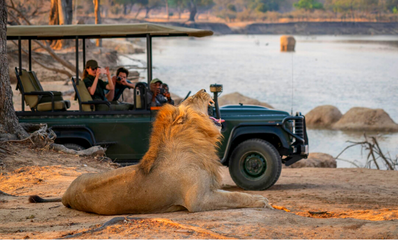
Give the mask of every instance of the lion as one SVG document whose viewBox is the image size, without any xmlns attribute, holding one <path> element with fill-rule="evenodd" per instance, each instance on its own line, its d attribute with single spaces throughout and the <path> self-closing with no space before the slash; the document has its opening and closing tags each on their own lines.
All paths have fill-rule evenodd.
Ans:
<svg viewBox="0 0 398 240">
<path fill-rule="evenodd" d="M 207 113 L 208 105 L 212 100 L 209 94 L 202 90 L 186 100 L 177 107 L 167 104 L 160 109 L 154 122 L 151 136 L 149 149 L 138 164 L 108 171 L 103 173 L 89 173 L 81 175 L 71 183 L 61 199 L 43 199 L 37 196 L 30 196 L 30 202 L 62 201 L 63 205 L 77 210 L 105 215 L 152 213 L 160 213 L 184 210 L 195 212 L 233 208 L 272 208 L 264 196 L 237 192 L 229 192 L 220 189 L 221 176 L 219 172 L 221 164 L 217 155 L 217 145 L 221 139 L 220 127 L 216 125 Z"/>
</svg>

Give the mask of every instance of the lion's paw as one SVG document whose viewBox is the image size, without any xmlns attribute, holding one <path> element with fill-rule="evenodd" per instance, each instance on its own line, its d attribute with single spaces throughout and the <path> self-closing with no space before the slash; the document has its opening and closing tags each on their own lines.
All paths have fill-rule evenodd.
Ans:
<svg viewBox="0 0 398 240">
<path fill-rule="evenodd" d="M 255 203 L 256 207 L 265 208 L 274 209 L 269 203 L 268 199 L 266 197 L 259 195 L 253 195 L 253 196 L 255 199 Z"/>
</svg>

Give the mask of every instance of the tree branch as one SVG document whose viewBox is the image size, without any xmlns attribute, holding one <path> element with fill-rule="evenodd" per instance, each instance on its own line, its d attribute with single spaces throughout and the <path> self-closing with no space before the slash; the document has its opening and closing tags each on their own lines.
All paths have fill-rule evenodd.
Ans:
<svg viewBox="0 0 398 240">
<path fill-rule="evenodd" d="M 54 71 L 59 73 L 64 74 L 68 76 L 68 78 L 70 78 L 74 75 L 69 72 L 65 70 L 57 68 L 52 68 L 47 66 L 49 65 L 46 65 L 40 62 L 39 60 L 32 56 L 31 59 L 42 67 L 48 70 Z M 27 55 L 28 55 L 28 51 L 23 48 L 21 48 L 22 51 Z M 14 42 L 16 41 L 11 41 L 17 46 L 18 46 L 18 43 Z"/>
</svg>

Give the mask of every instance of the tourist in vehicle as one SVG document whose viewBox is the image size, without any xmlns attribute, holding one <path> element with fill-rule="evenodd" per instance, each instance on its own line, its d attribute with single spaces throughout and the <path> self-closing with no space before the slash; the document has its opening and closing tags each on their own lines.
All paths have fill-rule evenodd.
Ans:
<svg viewBox="0 0 398 240">
<path fill-rule="evenodd" d="M 104 80 L 99 79 L 100 74 L 102 73 L 99 66 L 98 65 L 97 61 L 93 60 L 88 60 L 86 64 L 85 69 L 83 75 L 83 81 L 94 101 L 95 100 L 105 100 L 112 101 L 113 99 L 114 91 L 114 86 L 110 76 L 109 68 L 108 67 L 104 68 L 106 69 L 106 73 L 108 80 L 108 82 L 102 81 Z M 105 88 L 106 89 L 110 91 L 106 94 L 104 92 Z"/>
<path fill-rule="evenodd" d="M 112 101 L 117 101 L 123 93 L 124 90 L 128 88 L 129 89 L 133 88 L 136 86 L 128 80 L 127 79 L 127 78 L 129 74 L 128 70 L 122 67 L 122 68 L 117 69 L 116 74 L 117 75 L 112 77 L 112 81 L 114 85 L 115 89 L 114 90 L 114 95 Z M 110 92 L 106 90 L 105 93 Z"/>
<path fill-rule="evenodd" d="M 166 103 L 174 104 L 174 101 L 171 99 L 170 94 L 168 91 L 168 86 L 167 89 L 167 94 L 165 90 L 165 89 L 162 88 L 163 83 L 160 79 L 156 78 L 150 82 L 150 91 L 147 95 L 147 98 L 150 103 L 151 106 L 161 106 Z M 170 98 L 170 103 L 169 101 Z"/>
<path fill-rule="evenodd" d="M 171 93 L 170 95 L 168 84 L 164 83 L 163 82 L 162 87 L 165 90 L 163 96 L 167 98 L 167 102 L 170 104 L 174 105 L 174 101 L 171 97 Z"/>
</svg>

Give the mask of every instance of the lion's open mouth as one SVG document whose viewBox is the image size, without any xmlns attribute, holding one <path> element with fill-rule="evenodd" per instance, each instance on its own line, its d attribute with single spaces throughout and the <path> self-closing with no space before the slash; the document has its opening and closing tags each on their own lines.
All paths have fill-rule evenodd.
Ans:
<svg viewBox="0 0 398 240">
<path fill-rule="evenodd" d="M 221 127 L 221 123 L 226 121 L 224 120 L 220 118 L 221 119 L 217 119 L 215 118 L 210 116 L 210 119 L 213 120 L 214 124 L 220 127 Z M 213 99 L 210 98 L 209 103 L 208 102 L 209 106 L 214 106 L 215 102 L 214 103 Z"/>
<path fill-rule="evenodd" d="M 213 120 L 214 124 L 221 127 L 221 123 L 224 122 L 225 122 L 225 120 L 220 118 L 221 119 L 217 119 L 213 117 L 210 117 L 211 120 Z"/>
</svg>

